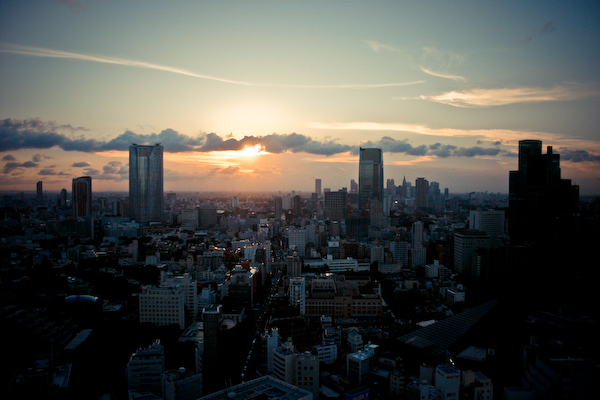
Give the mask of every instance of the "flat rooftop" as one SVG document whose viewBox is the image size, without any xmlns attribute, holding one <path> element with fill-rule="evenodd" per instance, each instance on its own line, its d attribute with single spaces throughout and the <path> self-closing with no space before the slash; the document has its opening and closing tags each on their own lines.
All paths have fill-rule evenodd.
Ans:
<svg viewBox="0 0 600 400">
<path fill-rule="evenodd" d="M 246 400 L 250 399 L 265 400 L 312 400 L 312 393 L 285 382 L 268 375 L 251 381 L 245 382 L 227 389 L 202 397 L 198 400 Z"/>
</svg>

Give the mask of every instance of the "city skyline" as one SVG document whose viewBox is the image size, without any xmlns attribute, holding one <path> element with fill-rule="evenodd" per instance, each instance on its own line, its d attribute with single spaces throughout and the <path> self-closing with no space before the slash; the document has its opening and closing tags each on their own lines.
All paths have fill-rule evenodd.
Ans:
<svg viewBox="0 0 600 400">
<path fill-rule="evenodd" d="M 128 149 L 131 143 L 164 145 L 164 191 L 314 191 L 316 178 L 334 192 L 358 180 L 359 148 L 381 148 L 386 162 L 384 179 L 439 182 L 453 193 L 476 191 L 508 193 L 508 173 L 518 169 L 518 140 L 541 140 L 560 155 L 562 175 L 580 187 L 581 195 L 600 195 L 600 145 L 599 128 L 600 82 L 597 70 L 600 42 L 599 5 L 582 2 L 550 2 L 540 5 L 505 2 L 498 4 L 429 2 L 372 4 L 360 2 L 295 3 L 247 2 L 168 4 L 153 2 L 119 4 L 85 1 L 3 2 L 0 25 L 0 190 L 29 191 L 41 180 L 46 192 L 69 188 L 74 177 L 92 176 L 95 191 L 128 191 Z"/>
</svg>

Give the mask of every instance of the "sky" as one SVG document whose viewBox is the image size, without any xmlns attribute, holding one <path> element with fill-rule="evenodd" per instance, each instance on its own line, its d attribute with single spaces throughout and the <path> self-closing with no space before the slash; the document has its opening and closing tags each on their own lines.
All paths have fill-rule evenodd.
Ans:
<svg viewBox="0 0 600 400">
<path fill-rule="evenodd" d="M 358 150 L 363 146 L 383 149 L 385 179 L 414 181 L 421 176 L 454 193 L 472 191 L 507 193 L 509 171 L 517 169 L 518 140 L 538 139 L 561 155 L 562 177 L 579 184 L 581 195 L 600 195 L 600 4 L 593 1 L 255 1 L 218 1 L 4 0 L 0 3 L 0 190 L 33 190 L 40 179 L 46 191 L 70 190 L 73 177 L 92 176 L 94 191 L 128 191 L 128 149 L 131 143 L 164 145 L 164 191 L 314 191 L 314 179 L 321 178 L 323 187 L 338 190 L 358 179 Z"/>
</svg>

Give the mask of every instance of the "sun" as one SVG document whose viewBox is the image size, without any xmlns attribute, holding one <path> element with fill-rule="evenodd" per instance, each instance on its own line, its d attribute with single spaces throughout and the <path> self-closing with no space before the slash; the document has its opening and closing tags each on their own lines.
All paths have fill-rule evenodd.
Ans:
<svg viewBox="0 0 600 400">
<path fill-rule="evenodd" d="M 226 152 L 233 156 L 238 157 L 253 157 L 259 155 L 269 154 L 268 152 L 264 151 L 262 145 L 258 144 L 254 146 L 246 146 L 243 150 L 232 151 Z"/>
</svg>

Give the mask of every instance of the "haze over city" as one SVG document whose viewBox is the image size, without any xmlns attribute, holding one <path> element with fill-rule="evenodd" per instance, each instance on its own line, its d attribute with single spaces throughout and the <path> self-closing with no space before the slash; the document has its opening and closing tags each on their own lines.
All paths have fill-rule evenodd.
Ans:
<svg viewBox="0 0 600 400">
<path fill-rule="evenodd" d="M 193 2 L 3 1 L 0 20 L 0 190 L 34 190 L 37 181 L 44 181 L 44 190 L 57 191 L 70 187 L 73 178 L 84 175 L 93 177 L 95 190 L 128 190 L 128 149 L 131 143 L 164 145 L 164 191 L 271 190 L 313 190 L 315 177 L 335 191 L 357 179 L 359 147 L 382 148 L 385 179 L 416 181 L 417 176 L 440 182 L 454 192 L 477 191 L 508 192 L 508 172 L 517 169 L 517 146 L 520 139 L 542 140 L 561 156 L 562 176 L 579 185 L 581 195 L 600 195 L 600 151 L 599 6 L 588 2 L 504 2 L 497 4 L 474 2 L 264 2 Z"/>
</svg>

